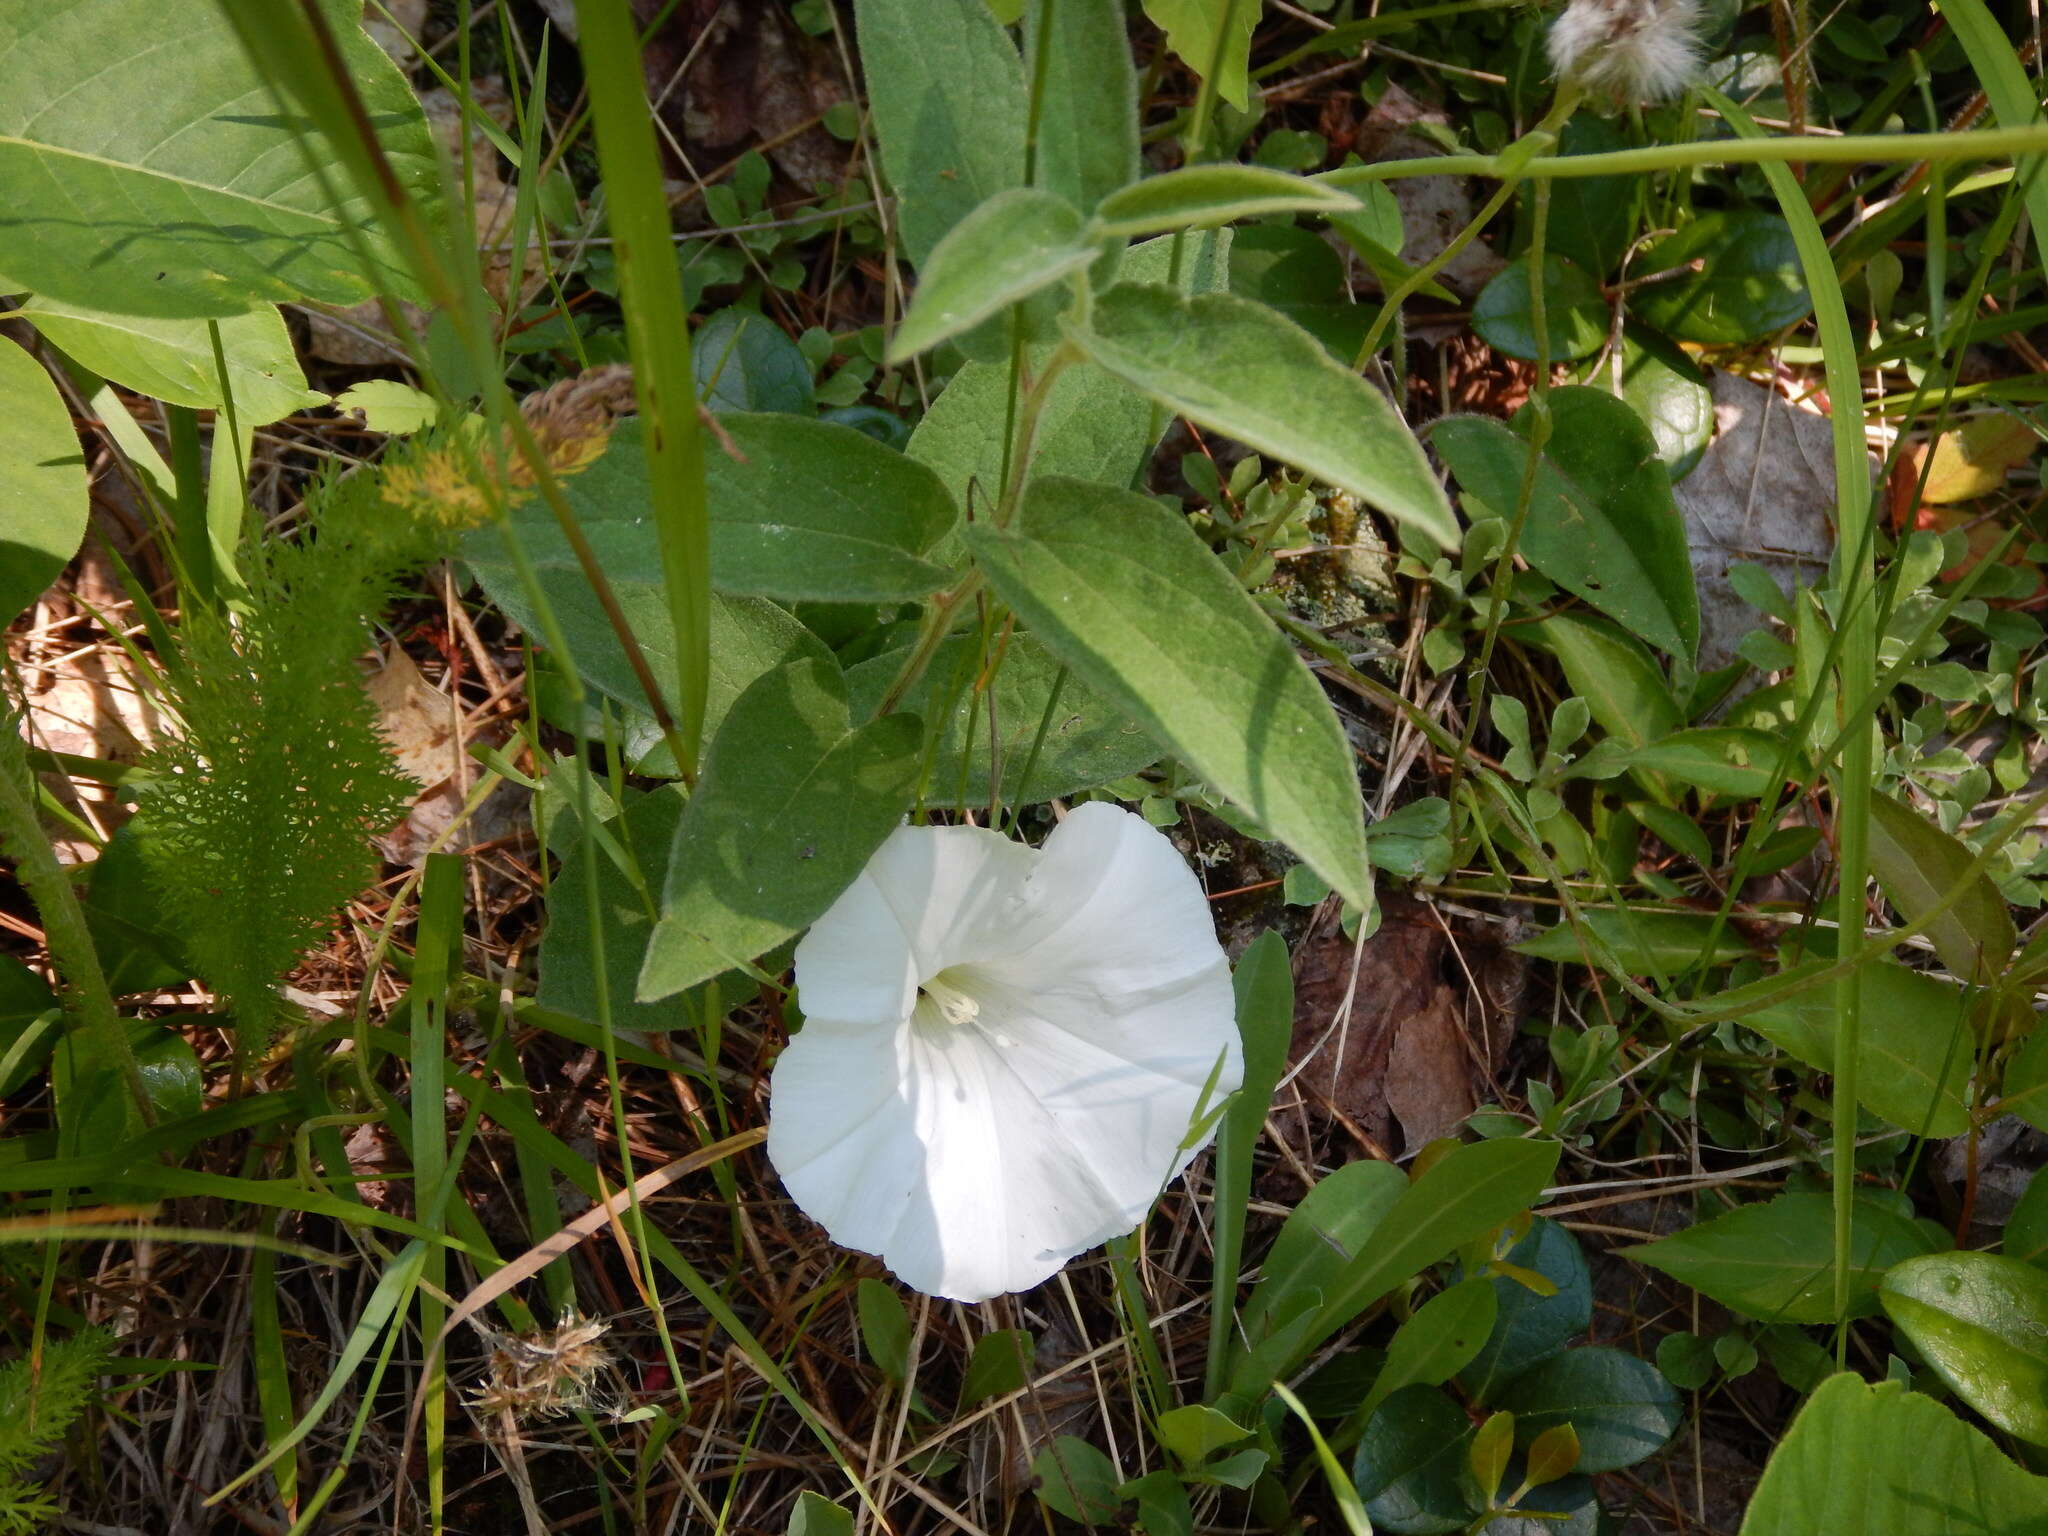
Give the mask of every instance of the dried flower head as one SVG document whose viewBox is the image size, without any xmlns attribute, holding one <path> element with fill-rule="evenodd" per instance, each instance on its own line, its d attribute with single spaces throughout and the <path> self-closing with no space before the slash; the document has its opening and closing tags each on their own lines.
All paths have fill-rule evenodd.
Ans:
<svg viewBox="0 0 2048 1536">
<path fill-rule="evenodd" d="M 525 1336 L 509 1335 L 477 1325 L 490 1345 L 487 1380 L 470 1398 L 475 1407 L 489 1413 L 507 1413 L 521 1420 L 544 1418 L 596 1405 L 600 1375 L 613 1363 L 610 1351 L 601 1341 L 610 1325 L 569 1312 L 554 1329 Z"/>
<path fill-rule="evenodd" d="M 1569 0 L 1548 34 L 1548 53 L 1559 77 L 1626 102 L 1655 101 L 1680 93 L 1698 77 L 1704 59 L 1699 34 L 1701 11 L 1699 0 Z"/>
</svg>

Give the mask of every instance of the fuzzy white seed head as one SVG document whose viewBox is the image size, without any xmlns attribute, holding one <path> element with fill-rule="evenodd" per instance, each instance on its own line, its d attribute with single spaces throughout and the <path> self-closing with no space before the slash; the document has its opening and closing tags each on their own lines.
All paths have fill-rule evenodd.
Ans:
<svg viewBox="0 0 2048 1536">
<path fill-rule="evenodd" d="M 1662 99 L 1681 92 L 1697 78 L 1703 62 L 1699 36 L 1700 0 L 1569 0 L 1548 34 L 1548 54 L 1560 77 L 1631 102 Z"/>
</svg>

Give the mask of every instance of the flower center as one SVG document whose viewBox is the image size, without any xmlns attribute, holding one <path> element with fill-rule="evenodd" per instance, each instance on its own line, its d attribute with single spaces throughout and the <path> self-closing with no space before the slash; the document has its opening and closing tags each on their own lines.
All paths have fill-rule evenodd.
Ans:
<svg viewBox="0 0 2048 1536">
<path fill-rule="evenodd" d="M 953 1026 L 969 1023 L 977 1018 L 981 1005 L 966 988 L 967 977 L 961 974 L 962 968 L 953 968 L 926 979 L 920 986 L 920 1004 L 929 1003 L 931 1012 L 936 1014 L 938 1022 Z"/>
</svg>

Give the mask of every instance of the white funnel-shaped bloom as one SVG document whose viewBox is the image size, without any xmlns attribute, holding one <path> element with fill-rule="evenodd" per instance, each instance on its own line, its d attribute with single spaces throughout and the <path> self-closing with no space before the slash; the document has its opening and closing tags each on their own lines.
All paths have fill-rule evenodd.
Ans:
<svg viewBox="0 0 2048 1536">
<path fill-rule="evenodd" d="M 797 948 L 794 966 L 805 1023 L 774 1066 L 768 1155 L 797 1203 L 841 1245 L 879 1255 L 906 1284 L 932 1295 L 971 1302 L 1038 1284 L 1079 1253 L 1137 1227 L 1163 1186 L 1191 1161 L 1190 1128 L 1240 1085 L 1242 1069 L 1229 971 L 1199 884 L 1169 840 L 1137 816 L 1100 801 L 1077 807 L 1037 850 L 982 829 L 900 827 Z"/>
</svg>

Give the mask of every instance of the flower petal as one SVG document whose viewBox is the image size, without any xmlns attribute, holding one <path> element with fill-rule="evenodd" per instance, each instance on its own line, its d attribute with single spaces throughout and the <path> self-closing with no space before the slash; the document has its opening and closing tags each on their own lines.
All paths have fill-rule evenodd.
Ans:
<svg viewBox="0 0 2048 1536">
<path fill-rule="evenodd" d="M 903 1039 L 907 1024 L 891 1031 L 812 1018 L 792 1040 L 774 1065 L 771 1084 L 772 1110 L 766 1147 L 770 1160 L 798 1205 L 844 1246 L 880 1255 L 898 1226 L 926 1172 L 926 1152 L 905 1105 Z"/>
<path fill-rule="evenodd" d="M 1000 959 L 1005 979 L 1020 979 L 1035 970 L 1041 984 L 1084 977 L 1103 992 L 1137 991 L 1180 980 L 1211 968 L 1223 957 L 1200 882 L 1170 840 L 1139 816 L 1103 801 L 1077 807 L 1048 837 L 1029 880 L 1031 919 L 1018 944 Z"/>
</svg>

